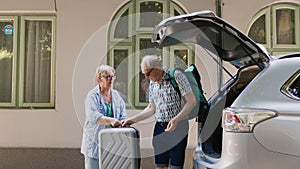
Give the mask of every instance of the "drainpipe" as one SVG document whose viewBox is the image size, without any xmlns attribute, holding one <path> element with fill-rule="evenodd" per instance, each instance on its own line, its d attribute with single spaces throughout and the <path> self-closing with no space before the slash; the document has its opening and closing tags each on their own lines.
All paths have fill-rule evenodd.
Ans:
<svg viewBox="0 0 300 169">
<path fill-rule="evenodd" d="M 216 0 L 216 15 L 220 17 L 222 17 L 222 0 Z"/>
<path fill-rule="evenodd" d="M 54 0 L 54 6 L 56 13 L 57 11 L 57 2 L 58 1 Z"/>
</svg>

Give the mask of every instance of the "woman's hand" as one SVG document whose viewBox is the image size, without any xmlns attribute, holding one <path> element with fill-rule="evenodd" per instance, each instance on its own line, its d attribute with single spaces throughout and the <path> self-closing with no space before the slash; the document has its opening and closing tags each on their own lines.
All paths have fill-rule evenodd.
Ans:
<svg viewBox="0 0 300 169">
<path fill-rule="evenodd" d="M 110 123 L 111 126 L 113 127 L 117 127 L 122 126 L 122 123 L 116 119 L 112 118 L 111 122 Z"/>
</svg>

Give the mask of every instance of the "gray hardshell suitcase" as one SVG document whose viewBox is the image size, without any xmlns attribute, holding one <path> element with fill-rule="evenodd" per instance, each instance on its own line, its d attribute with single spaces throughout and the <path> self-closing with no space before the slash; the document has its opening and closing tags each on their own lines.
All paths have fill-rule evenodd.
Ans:
<svg viewBox="0 0 300 169">
<path fill-rule="evenodd" d="M 120 127 L 116 128 L 110 128 L 102 129 L 99 133 L 99 168 L 102 169 L 139 169 L 140 165 L 140 158 L 139 133 L 135 128 L 131 127 Z"/>
</svg>

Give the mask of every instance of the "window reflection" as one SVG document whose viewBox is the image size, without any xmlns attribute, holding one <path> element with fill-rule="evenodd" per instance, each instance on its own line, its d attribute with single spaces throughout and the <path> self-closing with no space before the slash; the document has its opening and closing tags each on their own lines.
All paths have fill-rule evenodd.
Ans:
<svg viewBox="0 0 300 169">
<path fill-rule="evenodd" d="M 249 32 L 249 37 L 253 40 L 258 43 L 265 44 L 266 44 L 266 25 L 265 27 L 266 22 L 265 15 L 263 15 L 257 19 L 252 26 Z"/>
<path fill-rule="evenodd" d="M 174 66 L 178 68 L 185 69 L 187 68 L 188 62 L 188 50 L 184 49 L 185 50 L 174 50 L 174 55 L 175 59 Z"/>
<path fill-rule="evenodd" d="M 298 98 L 300 98 L 300 76 L 299 76 L 290 87 L 289 89 L 288 89 L 291 94 Z"/>
<path fill-rule="evenodd" d="M 156 43 L 152 43 L 150 38 L 141 38 L 140 41 L 140 60 L 143 57 L 147 55 L 155 55 L 160 57 L 162 56 L 162 52 L 159 48 L 158 44 Z M 149 86 L 149 80 L 145 78 L 141 71 L 140 72 L 140 83 L 139 91 L 140 95 L 139 96 L 139 101 L 142 102 L 146 102 L 148 98 L 147 94 L 148 92 L 147 90 Z"/>
<path fill-rule="evenodd" d="M 141 12 L 140 21 L 140 27 L 153 27 L 159 23 L 163 18 L 163 4 L 158 2 L 150 1 L 146 1 L 148 2 L 144 2 L 140 3 L 140 14 Z"/>
<path fill-rule="evenodd" d="M 116 38 L 127 39 L 128 37 L 129 20 L 128 17 L 129 10 L 127 9 L 121 16 L 121 18 L 119 19 L 114 32 L 114 38 Z"/>
<path fill-rule="evenodd" d="M 52 21 L 31 21 L 27 20 L 26 23 L 26 35 L 25 50 L 26 54 L 25 67 L 26 74 L 25 75 L 24 90 L 25 97 L 23 102 L 30 103 L 46 103 L 50 102 L 51 84 L 51 74 L 52 36 Z"/>
<path fill-rule="evenodd" d="M 140 102 L 148 102 L 149 100 L 149 83 L 150 83 L 149 79 L 143 78 L 145 79 L 141 79 L 140 82 L 140 86 L 141 90 L 140 95 Z"/>
<path fill-rule="evenodd" d="M 277 26 L 276 24 L 277 30 L 276 35 L 277 33 L 277 44 L 295 44 L 295 40 L 294 19 L 295 13 L 294 15 L 294 10 L 288 9 L 281 9 L 276 11 L 276 20 Z"/>
<path fill-rule="evenodd" d="M 117 77 L 114 83 L 114 87 L 119 93 L 125 102 L 128 102 L 128 90 L 127 92 L 128 86 L 128 54 L 129 54 L 127 49 L 114 49 L 113 54 L 114 52 L 114 67 L 116 71 L 115 75 Z"/>
<path fill-rule="evenodd" d="M 162 53 L 161 52 L 157 43 L 152 43 L 150 38 L 142 38 L 138 41 L 140 41 L 140 56 L 142 57 L 148 55 L 154 55 L 161 56 Z"/>
<path fill-rule="evenodd" d="M 12 93 L 12 69 L 13 49 L 13 42 L 14 26 L 13 21 L 9 22 L 0 22 L 0 30 L 1 28 L 0 37 L 0 78 L 1 76 L 0 85 L 0 102 L 11 102 Z"/>
<path fill-rule="evenodd" d="M 174 16 L 177 16 L 181 14 L 175 9 L 174 10 Z"/>
</svg>

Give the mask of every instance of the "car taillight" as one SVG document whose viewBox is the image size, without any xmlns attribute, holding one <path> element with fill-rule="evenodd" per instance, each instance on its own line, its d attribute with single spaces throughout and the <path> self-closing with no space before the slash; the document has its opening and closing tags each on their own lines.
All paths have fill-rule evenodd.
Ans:
<svg viewBox="0 0 300 169">
<path fill-rule="evenodd" d="M 261 109 L 241 108 L 225 108 L 223 111 L 222 126 L 225 131 L 234 132 L 252 132 L 254 126 L 260 122 L 265 120 L 276 116 L 276 112 L 272 111 L 273 110 Z"/>
</svg>

